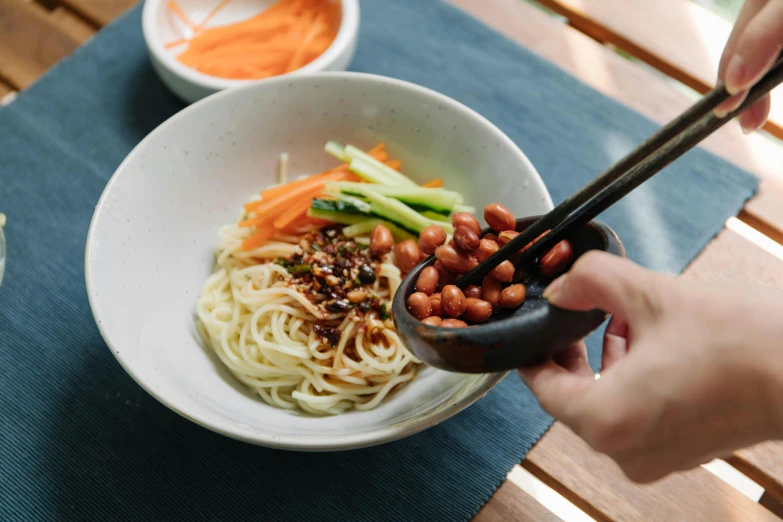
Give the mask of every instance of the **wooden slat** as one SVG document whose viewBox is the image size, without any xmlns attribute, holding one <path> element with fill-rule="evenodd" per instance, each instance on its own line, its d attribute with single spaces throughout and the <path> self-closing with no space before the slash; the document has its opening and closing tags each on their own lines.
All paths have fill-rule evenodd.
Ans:
<svg viewBox="0 0 783 522">
<path fill-rule="evenodd" d="M 49 13 L 39 5 L 18 0 L 0 0 L 0 77 L 17 89 L 25 88 L 59 60 L 70 54 L 80 43 L 49 18 Z"/>
<path fill-rule="evenodd" d="M 509 521 L 526 522 L 558 522 L 562 520 L 508 479 L 495 493 L 489 503 L 485 504 L 472 520 L 476 522 L 505 522 Z"/>
<path fill-rule="evenodd" d="M 95 34 L 96 28 L 66 7 L 62 6 L 57 6 L 50 14 L 50 18 L 60 27 L 69 34 L 76 40 L 83 43 Z"/>
<path fill-rule="evenodd" d="M 611 43 L 700 92 L 705 92 L 714 86 L 721 54 L 733 25 L 690 0 L 535 0 L 548 8 L 568 18 L 571 25 L 599 40 Z M 765 128 L 772 134 L 783 138 L 783 89 L 777 89 L 773 96 L 773 107 L 770 121 Z"/>
<path fill-rule="evenodd" d="M 759 503 L 774 513 L 779 517 L 783 518 L 783 502 L 769 494 L 770 493 L 765 492 L 760 499 Z"/>
<path fill-rule="evenodd" d="M 83 17 L 95 26 L 101 27 L 109 23 L 137 2 L 137 0 L 60 0 L 60 3 L 64 4 Z"/>
<path fill-rule="evenodd" d="M 607 459 L 596 454 L 564 426 L 556 424 L 556 429 L 551 430 L 532 450 L 523 466 L 595 518 L 602 520 L 638 519 L 644 520 L 778 520 L 770 512 L 762 513 L 753 508 L 760 507 L 700 468 L 684 474 L 676 475 L 651 486 L 636 486 L 624 479 L 617 468 Z M 783 289 L 783 261 L 760 248 L 731 230 L 724 229 L 685 272 L 684 277 L 703 280 L 737 281 Z M 778 499 L 783 498 L 783 443 L 767 443 L 737 453 L 728 461 L 758 483 Z M 673 506 L 692 509 L 693 513 L 676 513 Z M 657 506 L 659 498 L 664 498 L 664 506 Z"/>
<path fill-rule="evenodd" d="M 587 84 L 653 120 L 662 123 L 670 121 L 694 102 L 656 74 L 624 59 L 580 32 L 559 22 L 538 9 L 520 0 L 450 0 L 455 4 L 507 36 L 554 63 Z M 745 211 L 760 223 L 783 232 L 783 161 L 783 147 L 760 135 L 745 136 L 734 121 L 703 142 L 704 148 L 754 173 L 762 178 L 759 194 L 746 205 Z"/>
<path fill-rule="evenodd" d="M 702 468 L 670 476 L 654 484 L 642 486 L 630 482 L 610 459 L 591 450 L 584 441 L 560 423 L 555 423 L 548 433 L 532 448 L 522 466 L 596 520 L 604 522 L 622 521 L 668 522 L 672 521 L 705 522 L 780 522 L 779 518 L 732 487 Z"/>
<path fill-rule="evenodd" d="M 728 462 L 748 476 L 766 490 L 767 494 L 778 500 L 778 507 L 783 501 L 783 442 L 770 442 L 737 452 Z"/>
<path fill-rule="evenodd" d="M 0 81 L 0 100 L 1 100 L 7 95 L 13 92 L 14 92 L 14 90 L 11 86 L 7 84 L 2 81 Z"/>
<path fill-rule="evenodd" d="M 702 468 L 674 476 L 653 486 L 636 486 L 627 481 L 612 463 L 591 451 L 582 441 L 558 423 L 534 448 L 523 465 L 597 520 L 779 520 Z M 667 121 L 693 103 L 659 77 L 619 57 L 572 28 L 564 27 L 543 13 L 517 0 L 496 0 L 489 2 L 474 0 L 451 1 L 513 39 L 552 61 L 595 88 L 659 122 Z M 744 138 L 735 127 L 722 130 L 705 143 L 705 147 L 763 177 L 762 191 L 746 208 L 747 214 L 764 223 L 774 222 L 774 230 L 783 230 L 783 216 L 780 212 L 780 148 L 759 136 Z M 733 232 L 724 230 L 691 268 L 691 278 L 731 274 L 744 279 L 768 280 L 777 285 L 777 278 L 783 278 L 780 262 L 768 255 L 756 255 L 761 251 Z M 685 513 L 671 510 L 686 509 Z"/>
</svg>

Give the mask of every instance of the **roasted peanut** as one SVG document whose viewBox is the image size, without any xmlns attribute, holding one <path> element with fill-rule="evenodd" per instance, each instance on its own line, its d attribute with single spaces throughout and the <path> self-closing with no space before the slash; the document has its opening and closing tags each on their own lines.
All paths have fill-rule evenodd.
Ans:
<svg viewBox="0 0 783 522">
<path fill-rule="evenodd" d="M 469 213 L 465 212 L 459 212 L 452 215 L 452 223 L 455 229 L 459 226 L 462 225 L 466 226 L 470 229 L 477 235 L 481 235 L 481 228 L 478 221 L 474 216 Z"/>
<path fill-rule="evenodd" d="M 391 252 L 393 245 L 393 238 L 390 230 L 386 227 L 379 224 L 372 231 L 370 237 L 370 244 L 369 249 L 372 256 L 380 257 Z"/>
<path fill-rule="evenodd" d="M 350 302 L 355 303 L 359 303 L 363 301 L 367 298 L 367 291 L 363 288 L 359 288 L 351 291 L 347 293 L 346 297 Z"/>
<path fill-rule="evenodd" d="M 488 302 L 492 305 L 493 309 L 497 309 L 499 302 L 499 298 L 502 288 L 502 284 L 498 281 L 490 276 L 484 278 L 482 285 L 482 299 Z"/>
<path fill-rule="evenodd" d="M 504 206 L 498 203 L 493 203 L 484 207 L 484 219 L 491 228 L 497 232 L 501 232 L 516 229 L 516 222 L 514 217 L 510 210 Z"/>
<path fill-rule="evenodd" d="M 421 257 L 421 252 L 416 242 L 412 238 L 399 243 L 395 247 L 395 263 L 400 269 L 404 273 L 410 272 L 419 262 Z"/>
<path fill-rule="evenodd" d="M 466 298 L 466 309 L 464 313 L 464 316 L 467 322 L 472 323 L 482 323 L 488 320 L 492 313 L 492 305 L 487 301 L 474 298 Z"/>
<path fill-rule="evenodd" d="M 464 291 L 465 296 L 468 298 L 474 298 L 481 299 L 481 287 L 477 285 L 469 285 Z"/>
<path fill-rule="evenodd" d="M 464 328 L 468 326 L 465 322 L 458 319 L 446 319 L 441 322 L 438 326 L 445 328 Z"/>
<path fill-rule="evenodd" d="M 458 251 L 452 245 L 440 245 L 435 252 L 435 256 L 442 264 L 446 268 L 458 273 L 465 273 L 471 270 L 477 266 L 478 262 L 475 257 Z"/>
<path fill-rule="evenodd" d="M 428 317 L 423 320 L 422 319 L 422 323 L 432 326 L 440 326 L 442 322 L 442 318 L 436 315 L 431 315 L 433 316 Z"/>
<path fill-rule="evenodd" d="M 454 285 L 448 285 L 441 291 L 441 299 L 443 311 L 450 317 L 455 318 L 460 316 L 464 311 L 463 307 L 465 304 L 465 298 L 463 292 L 459 288 Z"/>
<path fill-rule="evenodd" d="M 456 247 L 460 250 L 466 253 L 473 253 L 479 246 L 480 241 L 478 235 L 466 225 L 460 225 L 455 228 L 453 239 Z"/>
<path fill-rule="evenodd" d="M 432 312 L 429 297 L 425 294 L 421 292 L 417 292 L 410 295 L 407 301 L 408 308 L 412 315 L 418 319 L 422 320 L 430 316 Z"/>
<path fill-rule="evenodd" d="M 441 262 L 436 260 L 432 266 L 438 271 L 439 277 L 438 284 L 438 288 L 441 289 L 445 286 L 454 282 L 454 273 L 445 267 Z"/>
<path fill-rule="evenodd" d="M 500 249 L 498 243 L 490 239 L 482 238 L 480 241 L 479 246 L 475 253 L 476 258 L 478 262 L 482 262 Z"/>
<path fill-rule="evenodd" d="M 573 248 L 571 244 L 568 240 L 563 240 L 557 244 L 549 251 L 541 257 L 540 262 L 541 273 L 546 277 L 550 277 L 555 275 L 565 269 L 572 260 L 574 256 Z"/>
<path fill-rule="evenodd" d="M 523 252 L 529 248 L 535 243 L 548 233 L 550 231 L 547 231 L 541 234 L 532 241 L 523 247 L 520 252 Z"/>
<path fill-rule="evenodd" d="M 498 234 L 498 243 L 501 248 L 503 246 L 520 234 L 518 232 L 511 230 L 507 231 L 503 231 Z"/>
<path fill-rule="evenodd" d="M 492 233 L 488 233 L 481 237 L 483 238 L 480 239 L 485 239 L 493 241 L 497 243 L 498 241 L 498 237 L 496 234 Z"/>
<path fill-rule="evenodd" d="M 526 297 L 526 287 L 522 284 L 514 284 L 507 287 L 500 292 L 499 300 L 498 302 L 499 306 L 506 308 L 515 308 L 521 305 L 524 301 Z"/>
<path fill-rule="evenodd" d="M 438 316 L 442 316 L 443 314 L 441 295 L 440 293 L 435 293 L 437 294 L 433 294 L 429 297 L 432 313 L 432 314 Z"/>
<path fill-rule="evenodd" d="M 420 234 L 418 244 L 420 249 L 425 253 L 429 255 L 432 255 L 437 247 L 445 243 L 447 235 L 444 229 L 437 225 L 430 225 L 423 230 Z"/>
<path fill-rule="evenodd" d="M 497 266 L 490 272 L 490 276 L 499 281 L 504 283 L 508 283 L 512 281 L 514 274 L 515 270 L 514 266 L 510 261 L 506 260 L 501 263 Z"/>
<path fill-rule="evenodd" d="M 423 269 L 418 278 L 416 284 L 416 290 L 429 296 L 436 290 L 439 277 L 438 271 L 432 266 L 428 266 Z"/>
</svg>

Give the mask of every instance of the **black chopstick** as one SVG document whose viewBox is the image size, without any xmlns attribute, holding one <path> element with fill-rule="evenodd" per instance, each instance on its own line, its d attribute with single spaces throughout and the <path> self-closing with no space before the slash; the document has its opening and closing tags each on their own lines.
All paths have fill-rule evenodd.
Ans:
<svg viewBox="0 0 783 522">
<path fill-rule="evenodd" d="M 547 214 L 543 216 L 497 252 L 459 279 L 455 284 L 463 289 L 472 284 L 478 284 L 502 261 L 510 258 L 517 268 L 535 259 L 547 251 L 577 228 L 583 226 L 620 199 L 689 150 L 762 97 L 783 81 L 783 58 L 781 58 L 765 76 L 749 93 L 746 99 L 739 108 L 720 119 L 711 112 L 730 96 L 723 86 L 719 85 L 688 110 L 664 127 L 622 159 Z M 522 248 L 543 234 L 549 232 L 523 253 L 516 254 Z"/>
</svg>

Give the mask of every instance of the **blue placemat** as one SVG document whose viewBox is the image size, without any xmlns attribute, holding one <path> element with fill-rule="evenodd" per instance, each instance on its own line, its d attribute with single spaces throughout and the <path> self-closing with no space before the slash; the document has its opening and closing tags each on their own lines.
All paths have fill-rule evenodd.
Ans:
<svg viewBox="0 0 783 522">
<path fill-rule="evenodd" d="M 303 454 L 259 448 L 218 436 L 172 413 L 145 393 L 125 374 L 103 342 L 93 322 L 83 283 L 83 249 L 93 208 L 114 169 L 141 138 L 183 106 L 159 82 L 147 61 L 137 6 L 0 112 L 0 210 L 8 213 L 9 264 L 0 299 L 0 520 L 414 520 L 462 520 L 471 518 L 552 422 L 514 374 L 483 399 L 456 417 L 419 435 L 380 447 L 337 454 Z M 455 9 L 435 0 L 364 1 L 361 38 L 353 69 L 398 77 L 431 87 L 464 102 L 496 123 L 527 152 L 558 202 L 656 129 L 654 124 L 601 95 Z M 703 151 L 694 151 L 603 216 L 625 241 L 630 257 L 652 268 L 680 272 L 756 190 L 757 179 Z M 596 336 L 588 343 L 594 357 L 600 345 Z"/>
</svg>

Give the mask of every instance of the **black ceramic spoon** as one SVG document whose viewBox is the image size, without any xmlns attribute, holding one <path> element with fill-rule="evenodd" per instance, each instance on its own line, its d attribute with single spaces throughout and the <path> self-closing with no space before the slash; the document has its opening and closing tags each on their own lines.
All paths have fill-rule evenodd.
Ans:
<svg viewBox="0 0 783 522">
<path fill-rule="evenodd" d="M 783 59 L 779 59 L 766 76 L 749 93 L 742 106 L 721 119 L 710 112 L 728 96 L 723 86 L 719 86 L 686 112 L 607 171 L 547 215 L 516 220 L 519 235 L 457 282 L 461 288 L 479 283 L 492 269 L 505 259 L 511 259 L 517 267 L 524 266 L 528 275 L 526 300 L 520 308 L 493 315 L 489 322 L 464 328 L 443 328 L 423 324 L 409 313 L 406 303 L 422 270 L 436 261 L 433 257 L 426 260 L 407 275 L 395 294 L 392 306 L 392 315 L 399 335 L 411 352 L 429 365 L 445 370 L 464 373 L 480 373 L 497 372 L 538 364 L 588 335 L 600 326 L 607 316 L 601 311 L 574 312 L 558 309 L 540 296 L 550 281 L 534 270 L 531 262 L 563 239 L 569 239 L 575 248 L 574 260 L 589 250 L 598 249 L 624 257 L 624 249 L 617 235 L 605 225 L 591 220 L 750 106 L 783 81 Z M 516 253 L 546 230 L 551 230 L 522 254 Z"/>
<path fill-rule="evenodd" d="M 519 308 L 501 311 L 490 322 L 465 328 L 439 328 L 426 325 L 407 312 L 405 303 L 412 289 L 404 287 L 406 282 L 414 284 L 422 270 L 436 261 L 433 256 L 415 268 L 406 278 L 396 293 L 392 307 L 395 326 L 408 348 L 422 361 L 437 368 L 464 373 L 489 373 L 538 364 L 597 329 L 608 316 L 602 311 L 576 312 L 564 310 L 553 306 L 541 295 L 552 279 L 545 277 L 536 269 L 528 271 L 526 283 L 527 292 L 525 301 Z M 576 258 L 590 250 L 600 250 L 619 256 L 625 256 L 625 250 L 617 235 L 606 225 L 593 221 L 569 236 Z M 517 219 L 517 231 L 522 231 L 536 221 L 540 216 Z"/>
</svg>

